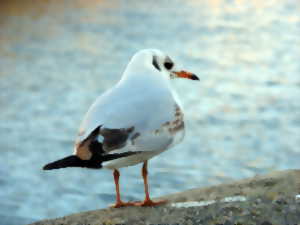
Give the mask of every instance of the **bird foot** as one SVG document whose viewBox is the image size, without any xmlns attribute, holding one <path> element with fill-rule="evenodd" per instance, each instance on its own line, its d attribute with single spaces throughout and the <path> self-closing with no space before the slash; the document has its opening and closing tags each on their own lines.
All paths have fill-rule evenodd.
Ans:
<svg viewBox="0 0 300 225">
<path fill-rule="evenodd" d="M 155 202 L 150 199 L 145 199 L 144 201 L 140 202 L 133 202 L 134 204 L 134 206 L 139 206 L 146 207 L 157 206 L 163 204 L 165 204 L 167 201 L 166 200 L 156 201 Z"/>
<path fill-rule="evenodd" d="M 135 206 L 135 203 L 133 202 L 127 202 L 119 201 L 117 202 L 113 205 L 109 206 L 112 208 L 118 208 L 130 206 Z"/>
</svg>

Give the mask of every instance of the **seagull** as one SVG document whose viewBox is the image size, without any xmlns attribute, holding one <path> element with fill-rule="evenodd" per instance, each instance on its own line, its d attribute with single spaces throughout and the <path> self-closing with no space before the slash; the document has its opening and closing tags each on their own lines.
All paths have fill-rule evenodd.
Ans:
<svg viewBox="0 0 300 225">
<path fill-rule="evenodd" d="M 99 169 L 104 168 L 113 170 L 114 179 L 116 191 L 116 203 L 112 206 L 116 208 L 127 206 L 154 206 L 165 203 L 167 201 L 153 201 L 150 197 L 148 187 L 148 160 L 172 147 L 182 141 L 184 134 L 184 114 L 176 93 L 172 87 L 171 80 L 177 78 L 185 78 L 193 80 L 200 80 L 195 74 L 179 69 L 169 56 L 157 49 L 145 49 L 137 52 L 132 58 L 126 68 L 119 82 L 113 87 L 97 98 L 95 102 L 91 105 L 82 122 L 76 139 L 73 154 L 64 158 L 45 165 L 42 169 L 49 170 L 70 167 L 82 167 L 94 169 Z M 138 164 L 143 163 L 142 170 L 142 174 L 144 182 L 145 196 L 145 200 L 140 202 L 122 202 L 119 187 L 119 179 L 120 175 L 119 168 L 126 167 Z"/>
</svg>

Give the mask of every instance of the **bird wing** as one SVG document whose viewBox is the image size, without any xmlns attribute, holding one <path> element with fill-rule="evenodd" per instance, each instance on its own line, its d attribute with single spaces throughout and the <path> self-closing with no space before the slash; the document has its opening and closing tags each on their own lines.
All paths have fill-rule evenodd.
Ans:
<svg viewBox="0 0 300 225">
<path fill-rule="evenodd" d="M 183 129 L 183 115 L 178 113 L 179 108 L 170 92 L 163 89 L 157 89 L 155 94 L 151 91 L 147 90 L 137 91 L 140 95 L 133 93 L 123 92 L 122 88 L 110 90 L 98 98 L 90 108 L 84 118 L 80 127 L 78 136 L 76 141 L 77 151 L 79 146 L 85 146 L 81 143 L 88 143 L 87 141 L 91 135 L 99 141 L 102 145 L 103 150 L 105 154 L 110 153 L 138 152 L 143 151 L 158 151 L 166 149 L 173 141 L 174 132 Z M 98 129 L 95 136 L 94 131 Z M 124 96 L 131 96 L 126 98 Z"/>
</svg>

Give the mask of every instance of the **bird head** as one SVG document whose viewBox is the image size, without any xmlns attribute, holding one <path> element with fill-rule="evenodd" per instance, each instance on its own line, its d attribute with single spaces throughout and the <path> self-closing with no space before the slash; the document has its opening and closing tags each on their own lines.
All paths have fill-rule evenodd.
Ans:
<svg viewBox="0 0 300 225">
<path fill-rule="evenodd" d="M 199 78 L 194 74 L 185 70 L 180 69 L 168 55 L 161 51 L 156 49 L 145 49 L 136 53 L 132 58 L 127 68 L 134 68 L 135 71 L 141 71 L 146 69 L 144 68 L 147 68 L 153 72 L 156 72 L 152 74 L 155 74 L 160 75 L 166 77 L 167 79 L 184 78 L 194 80 L 199 80 Z"/>
</svg>

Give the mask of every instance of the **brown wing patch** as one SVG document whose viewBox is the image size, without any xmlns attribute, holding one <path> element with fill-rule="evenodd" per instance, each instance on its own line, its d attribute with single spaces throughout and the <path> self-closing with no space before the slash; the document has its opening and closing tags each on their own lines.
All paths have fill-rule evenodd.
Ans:
<svg viewBox="0 0 300 225">
<path fill-rule="evenodd" d="M 87 160 L 91 159 L 92 155 L 92 154 L 89 149 L 89 147 L 88 149 L 89 144 L 85 145 L 80 144 L 76 144 L 76 154 L 79 158 L 83 160 Z"/>
<path fill-rule="evenodd" d="M 90 150 L 90 146 L 93 141 L 98 137 L 99 133 L 100 126 L 94 130 L 87 138 L 82 141 L 78 143 L 76 143 L 76 154 L 80 159 L 85 160 L 90 160 L 92 156 L 92 152 Z"/>
<path fill-rule="evenodd" d="M 172 134 L 173 134 L 183 129 L 184 129 L 184 119 L 183 121 L 184 116 L 180 108 L 176 103 L 175 106 L 175 120 L 171 122 L 170 126 L 168 127 L 168 131 Z"/>
<path fill-rule="evenodd" d="M 104 155 L 109 152 L 116 149 L 121 148 L 126 145 L 127 140 L 129 135 L 133 132 L 134 128 L 134 127 L 118 129 L 101 128 L 101 126 L 99 126 L 85 139 L 82 141 L 78 143 L 76 143 L 76 154 L 80 159 L 85 160 L 89 160 L 92 158 L 93 154 L 99 154 Z M 103 136 L 103 142 L 101 143 L 98 142 L 97 139 L 99 135 Z M 137 138 L 137 133 L 136 133 L 134 138 L 133 139 Z"/>
<path fill-rule="evenodd" d="M 135 140 L 141 135 L 139 134 L 141 133 L 137 132 L 134 134 L 133 135 L 131 138 L 131 142 L 133 146 L 135 144 Z"/>
<path fill-rule="evenodd" d="M 183 114 L 180 108 L 176 103 L 175 106 L 175 120 L 171 121 L 168 121 L 162 124 L 162 126 L 154 131 L 155 134 L 159 134 L 163 129 L 167 129 L 169 133 L 173 134 L 183 129 L 184 129 L 184 122 L 183 118 L 184 118 Z"/>
<path fill-rule="evenodd" d="M 126 144 L 129 134 L 133 132 L 134 128 L 135 127 L 129 127 L 131 128 L 112 129 L 106 128 L 100 129 L 100 136 L 101 134 L 104 138 L 103 143 L 103 149 L 106 153 L 107 152 L 120 148 L 124 147 Z"/>
<path fill-rule="evenodd" d="M 168 128 L 168 129 L 171 134 L 173 134 L 183 129 L 184 129 L 184 121 L 182 120 L 176 120 L 171 124 L 174 125 Z"/>
</svg>

